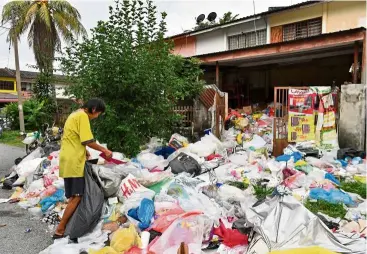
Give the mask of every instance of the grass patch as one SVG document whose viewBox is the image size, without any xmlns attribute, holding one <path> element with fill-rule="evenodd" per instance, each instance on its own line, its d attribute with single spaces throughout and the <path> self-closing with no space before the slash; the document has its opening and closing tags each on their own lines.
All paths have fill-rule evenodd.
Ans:
<svg viewBox="0 0 367 254">
<path fill-rule="evenodd" d="M 4 131 L 0 137 L 0 143 L 8 145 L 20 147 L 24 147 L 24 144 L 22 143 L 22 139 L 20 136 L 19 131 Z"/>
<path fill-rule="evenodd" d="M 334 218 L 341 217 L 339 218 L 344 218 L 347 212 L 344 208 L 342 203 L 336 204 L 329 203 L 323 200 L 317 200 L 316 202 L 312 202 L 308 199 L 304 204 L 305 207 L 316 215 L 319 212 L 323 213 L 330 216 Z"/>
<path fill-rule="evenodd" d="M 352 193 L 355 193 L 359 195 L 363 198 L 366 199 L 366 184 L 358 182 L 358 181 L 353 182 L 349 182 L 341 181 L 341 185 L 340 188 L 345 191 Z"/>
</svg>

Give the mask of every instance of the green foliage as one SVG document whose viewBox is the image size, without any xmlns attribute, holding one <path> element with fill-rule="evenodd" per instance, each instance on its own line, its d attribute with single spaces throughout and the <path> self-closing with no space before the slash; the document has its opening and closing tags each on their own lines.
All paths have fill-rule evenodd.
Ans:
<svg viewBox="0 0 367 254">
<path fill-rule="evenodd" d="M 349 182 L 343 181 L 341 181 L 341 185 L 340 188 L 345 191 L 347 192 L 359 194 L 362 198 L 366 199 L 366 184 L 356 181 Z"/>
<path fill-rule="evenodd" d="M 69 93 L 80 99 L 87 100 L 94 97 L 98 97 L 104 99 L 107 105 L 106 113 L 102 119 L 96 120 L 93 126 L 97 139 L 108 144 L 111 149 L 123 152 L 131 156 L 139 152 L 139 146 L 148 141 L 150 137 L 156 136 L 162 138 L 167 138 L 171 135 L 172 127 L 178 124 L 179 117 L 173 113 L 172 108 L 179 99 L 195 97 L 201 90 L 204 84 L 197 78 L 202 73 L 197 59 L 187 59 L 171 54 L 173 44 L 164 40 L 164 35 L 166 31 L 165 13 L 161 13 L 161 19 L 157 20 L 157 11 L 151 0 L 144 3 L 140 1 L 115 1 L 115 7 L 110 7 L 110 16 L 108 21 L 100 21 L 92 31 L 91 38 L 80 43 L 75 40 L 71 47 L 67 48 L 65 55 L 61 60 L 61 65 L 65 74 L 70 77 L 71 84 Z"/>
<path fill-rule="evenodd" d="M 247 183 L 238 181 L 230 181 L 226 182 L 226 184 L 236 187 L 242 190 L 243 190 L 247 189 L 249 185 Z"/>
<path fill-rule="evenodd" d="M 258 200 L 264 199 L 265 198 L 273 193 L 274 189 L 275 188 L 269 188 L 261 183 L 261 181 L 256 182 L 258 183 L 252 184 L 254 190 L 254 194 Z"/>
<path fill-rule="evenodd" d="M 341 203 L 337 204 L 333 204 L 323 200 L 318 200 L 314 202 L 309 199 L 308 198 L 304 204 L 306 208 L 315 214 L 319 212 L 323 213 L 330 216 L 334 218 L 344 218 L 344 215 L 345 217 L 347 211 L 344 208 L 343 204 Z"/>
<path fill-rule="evenodd" d="M 4 131 L 0 137 L 0 143 L 13 146 L 22 147 L 25 145 L 22 143 L 22 139 L 20 136 L 20 135 L 19 131 Z"/>
<path fill-rule="evenodd" d="M 25 101 L 23 105 L 24 116 L 25 118 L 25 127 L 27 131 L 41 130 L 40 129 L 44 123 L 48 123 L 52 121 L 52 115 L 50 115 L 45 106 L 45 102 L 34 99 L 30 99 Z M 4 112 L 7 118 L 9 118 L 11 122 L 11 126 L 13 130 L 19 129 L 19 118 L 18 103 L 10 103 L 4 108 Z"/>
</svg>

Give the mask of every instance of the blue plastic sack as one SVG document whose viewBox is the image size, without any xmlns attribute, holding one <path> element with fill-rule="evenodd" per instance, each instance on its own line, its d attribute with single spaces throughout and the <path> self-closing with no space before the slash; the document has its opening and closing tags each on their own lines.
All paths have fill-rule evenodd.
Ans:
<svg viewBox="0 0 367 254">
<path fill-rule="evenodd" d="M 50 207 L 58 202 L 60 202 L 64 201 L 64 190 L 60 189 L 58 189 L 53 195 L 45 198 L 40 201 L 41 209 L 44 214 Z"/>
<path fill-rule="evenodd" d="M 132 209 L 131 208 L 128 212 L 128 216 L 132 217 L 134 219 L 139 221 L 138 227 L 142 230 L 144 230 L 149 227 L 152 219 L 154 215 L 155 208 L 154 207 L 154 203 L 152 200 L 144 198 L 141 202 L 139 207 Z"/>
<path fill-rule="evenodd" d="M 286 162 L 290 160 L 292 156 L 294 158 L 294 162 L 298 162 L 297 161 L 302 159 L 302 154 L 298 152 L 295 152 L 290 155 L 287 155 L 285 154 L 277 157 L 276 160 L 277 161 L 279 162 L 284 161 Z"/>
<path fill-rule="evenodd" d="M 170 156 L 170 155 L 176 151 L 174 148 L 166 146 L 167 147 L 163 147 L 157 150 L 154 154 L 158 156 L 163 156 L 165 160 L 166 159 Z"/>
<path fill-rule="evenodd" d="M 335 176 L 329 173 L 326 173 L 325 175 L 325 179 L 327 179 L 331 181 L 337 185 L 339 186 L 341 184 L 340 181 L 335 178 Z"/>
<path fill-rule="evenodd" d="M 315 188 L 310 190 L 310 192 L 309 196 L 311 199 L 322 200 L 326 201 L 333 204 L 344 203 L 345 205 L 349 205 L 351 206 L 355 204 L 350 195 L 341 191 L 341 190 L 336 189 L 332 189 L 328 191 L 325 190 L 321 188 Z"/>
</svg>

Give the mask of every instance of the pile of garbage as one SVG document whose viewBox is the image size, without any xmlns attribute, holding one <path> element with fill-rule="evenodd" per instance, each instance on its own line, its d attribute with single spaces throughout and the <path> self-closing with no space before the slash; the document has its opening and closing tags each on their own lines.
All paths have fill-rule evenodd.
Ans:
<svg viewBox="0 0 367 254">
<path fill-rule="evenodd" d="M 194 144 L 176 133 L 167 144 L 154 137 L 135 158 L 126 158 L 122 153 L 114 153 L 112 160 L 107 161 L 98 156 L 100 152 L 89 150 L 96 164 L 87 163 L 85 170 L 86 188 L 81 203 L 68 224 L 66 233 L 71 239 L 78 238 L 78 243 L 68 244 L 68 238 L 59 239 L 41 253 L 45 254 L 62 253 L 74 254 L 85 253 L 99 254 L 124 253 L 154 253 L 158 254 L 195 253 L 258 253 L 366 253 L 366 198 L 341 188 L 347 183 L 367 182 L 365 153 L 349 149 L 324 152 L 321 158 L 309 157 L 295 147 L 287 146 L 283 155 L 275 158 L 269 155 L 266 142 L 262 136 L 255 134 L 247 138 L 246 131 L 230 127 L 221 141 L 210 133 Z M 59 222 L 66 204 L 63 181 L 58 175 L 59 150 L 46 155 L 39 148 L 12 168 L 12 172 L 4 181 L 17 178 L 11 186 L 18 186 L 8 202 L 16 202 L 53 229 Z M 339 206 L 346 212 L 342 216 L 336 217 L 326 209 L 321 209 L 323 204 Z M 239 133 L 243 137 L 240 148 L 237 139 Z"/>
</svg>

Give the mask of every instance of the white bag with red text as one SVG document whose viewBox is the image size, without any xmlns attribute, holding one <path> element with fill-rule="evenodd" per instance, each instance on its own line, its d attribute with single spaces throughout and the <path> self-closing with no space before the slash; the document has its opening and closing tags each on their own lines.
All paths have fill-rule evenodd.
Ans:
<svg viewBox="0 0 367 254">
<path fill-rule="evenodd" d="M 127 212 L 129 209 L 138 207 L 140 204 L 141 200 L 145 198 L 149 199 L 153 199 L 155 192 L 149 189 L 148 189 L 139 183 L 137 179 L 131 174 L 130 174 L 124 179 L 123 179 L 119 187 L 117 194 L 119 201 L 123 203 L 124 209 Z"/>
</svg>

